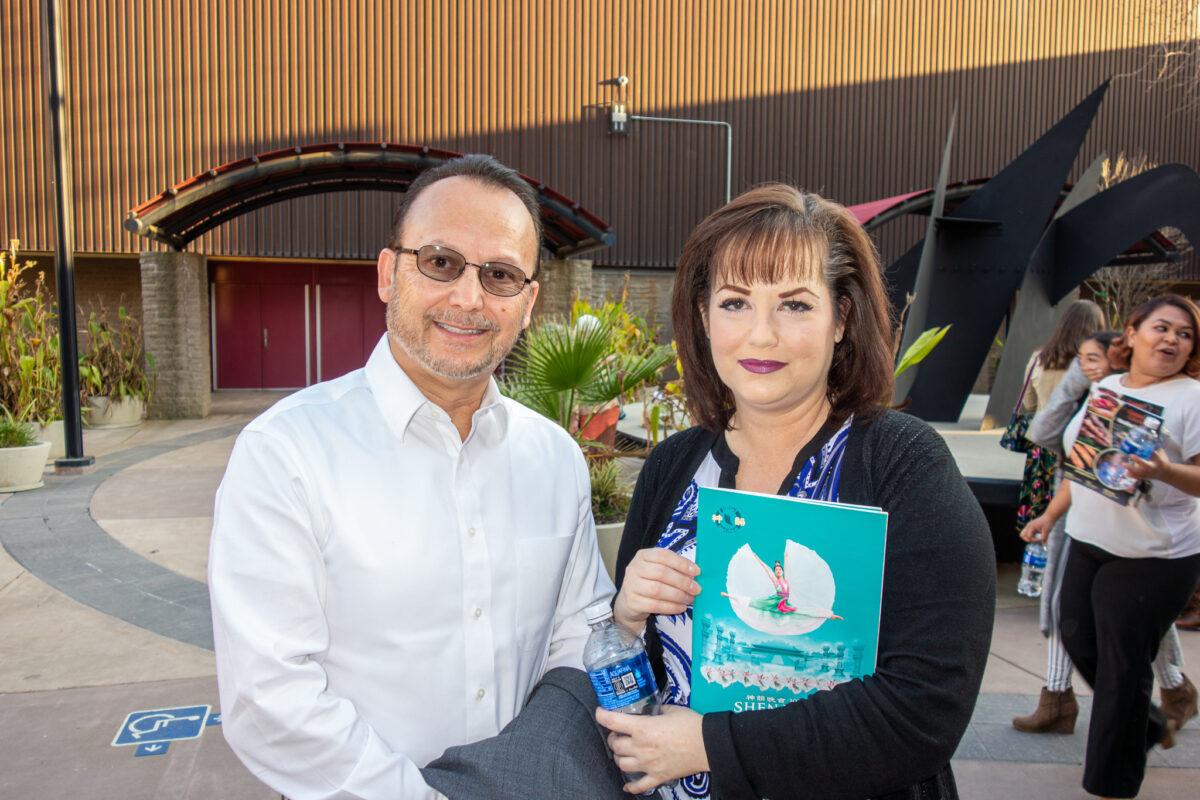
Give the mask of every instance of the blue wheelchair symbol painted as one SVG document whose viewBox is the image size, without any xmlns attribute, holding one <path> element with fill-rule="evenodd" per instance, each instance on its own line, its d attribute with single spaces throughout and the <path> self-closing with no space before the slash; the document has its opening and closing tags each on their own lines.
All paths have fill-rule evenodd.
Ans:
<svg viewBox="0 0 1200 800">
<path fill-rule="evenodd" d="M 221 712 L 212 712 L 208 717 L 206 722 L 206 726 L 220 725 L 222 723 Z"/>
<path fill-rule="evenodd" d="M 130 712 L 113 741 L 111 746 L 143 745 L 150 743 L 195 738 L 202 734 L 210 709 L 207 705 Z M 157 750 L 149 753 L 159 754 Z"/>
</svg>

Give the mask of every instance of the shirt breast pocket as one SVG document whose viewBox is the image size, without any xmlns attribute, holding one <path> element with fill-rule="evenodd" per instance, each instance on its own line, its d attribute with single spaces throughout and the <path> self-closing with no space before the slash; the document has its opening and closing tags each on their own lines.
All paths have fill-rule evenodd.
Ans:
<svg viewBox="0 0 1200 800">
<path fill-rule="evenodd" d="M 549 642 L 557 601 L 566 572 L 574 535 L 554 537 L 535 537 L 519 539 L 517 543 L 518 587 L 517 620 L 517 636 L 522 649 L 546 648 Z"/>
</svg>

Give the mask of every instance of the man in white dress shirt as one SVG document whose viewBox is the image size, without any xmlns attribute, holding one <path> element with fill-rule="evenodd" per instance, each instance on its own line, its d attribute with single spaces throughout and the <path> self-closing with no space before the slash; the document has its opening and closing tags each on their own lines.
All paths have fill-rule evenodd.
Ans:
<svg viewBox="0 0 1200 800">
<path fill-rule="evenodd" d="M 582 610 L 614 592 L 597 551 L 587 469 L 578 447 L 562 429 L 500 394 L 491 375 L 529 321 L 539 285 L 533 280 L 541 243 L 536 194 L 515 172 L 484 156 L 469 156 L 423 173 L 407 192 L 396 216 L 391 245 L 378 255 L 379 296 L 387 305 L 387 332 L 363 369 L 293 394 L 250 423 L 239 436 L 217 497 L 209 567 L 223 731 L 232 748 L 256 777 L 294 800 L 321 798 L 440 798 L 419 770 L 446 749 L 495 736 L 518 714 L 537 681 L 553 666 L 579 666 L 588 631 Z"/>
</svg>

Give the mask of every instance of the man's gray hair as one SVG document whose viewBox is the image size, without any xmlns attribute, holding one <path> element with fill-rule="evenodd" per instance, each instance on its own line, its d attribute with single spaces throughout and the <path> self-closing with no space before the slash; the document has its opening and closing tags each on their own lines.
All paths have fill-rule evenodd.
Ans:
<svg viewBox="0 0 1200 800">
<path fill-rule="evenodd" d="M 390 245 L 393 249 L 403 246 L 401 239 L 404 222 L 410 208 L 420 194 L 431 185 L 441 180 L 453 177 L 466 177 L 475 179 L 489 186 L 508 190 L 518 197 L 529 212 L 533 223 L 537 248 L 536 259 L 541 254 L 542 230 L 541 214 L 536 191 L 516 170 L 506 166 L 490 155 L 482 154 L 469 154 L 445 162 L 437 166 L 426 169 L 413 181 L 404 195 L 394 215 L 390 237 Z"/>
</svg>

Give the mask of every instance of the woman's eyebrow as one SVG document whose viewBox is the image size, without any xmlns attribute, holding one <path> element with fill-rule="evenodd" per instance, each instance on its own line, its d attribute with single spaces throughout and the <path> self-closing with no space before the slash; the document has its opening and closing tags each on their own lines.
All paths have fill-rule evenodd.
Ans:
<svg viewBox="0 0 1200 800">
<path fill-rule="evenodd" d="M 727 283 L 719 287 L 716 291 L 730 290 L 741 294 L 748 295 L 750 294 L 749 290 L 743 287 L 730 284 Z"/>
<path fill-rule="evenodd" d="M 800 287 L 784 292 L 783 292 L 778 295 L 781 299 L 790 297 L 802 293 L 807 293 L 817 297 L 817 293 L 807 287 Z"/>
</svg>

